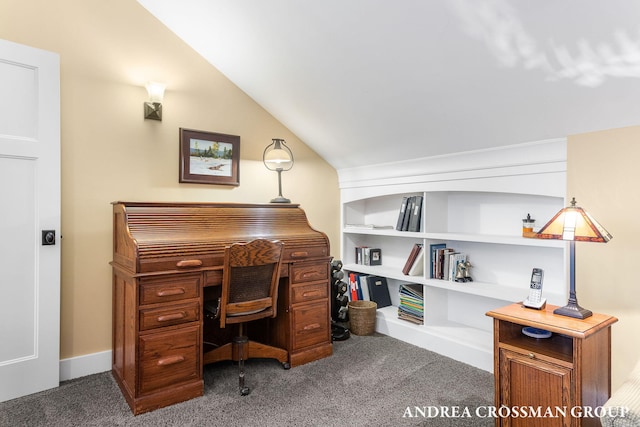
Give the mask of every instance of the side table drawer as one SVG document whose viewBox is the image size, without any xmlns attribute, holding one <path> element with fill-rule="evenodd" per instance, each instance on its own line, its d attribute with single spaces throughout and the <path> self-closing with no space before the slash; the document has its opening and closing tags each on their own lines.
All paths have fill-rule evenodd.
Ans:
<svg viewBox="0 0 640 427">
<path fill-rule="evenodd" d="M 144 277 L 140 279 L 139 298 L 139 305 L 167 302 L 199 297 L 200 292 L 202 273 L 194 274 L 183 274 L 162 276 Z"/>
<path fill-rule="evenodd" d="M 142 395 L 165 387 L 174 386 L 183 382 L 200 379 L 200 359 L 199 355 L 200 349 L 200 325 L 167 333 L 163 333 L 141 336 L 139 340 L 139 349 L 140 353 L 139 372 L 140 377 L 139 390 Z"/>
<path fill-rule="evenodd" d="M 293 334 L 293 348 L 295 350 L 323 343 L 330 342 L 329 318 L 328 305 L 326 301 L 321 302 L 299 305 L 292 309 L 294 329 Z"/>
<path fill-rule="evenodd" d="M 199 313 L 200 311 L 198 302 L 191 302 L 186 304 L 174 305 L 167 307 L 140 310 L 139 325 L 141 331 L 168 326 L 176 325 L 199 320 Z"/>
</svg>

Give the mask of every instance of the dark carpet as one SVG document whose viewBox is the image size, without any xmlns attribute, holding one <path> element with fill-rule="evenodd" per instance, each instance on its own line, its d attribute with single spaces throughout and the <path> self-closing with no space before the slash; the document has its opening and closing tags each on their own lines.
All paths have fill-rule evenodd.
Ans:
<svg viewBox="0 0 640 427">
<path fill-rule="evenodd" d="M 286 370 L 276 361 L 257 359 L 246 361 L 247 385 L 251 387 L 251 395 L 243 397 L 238 394 L 237 366 L 228 361 L 206 366 L 204 370 L 205 393 L 202 397 L 144 414 L 133 416 L 109 371 L 63 382 L 60 387 L 0 404 L 0 426 L 346 426 L 494 426 L 494 419 L 486 416 L 487 408 L 493 405 L 493 375 L 487 372 L 389 337 L 377 334 L 370 336 L 353 336 L 347 340 L 334 342 L 334 356 Z"/>
</svg>

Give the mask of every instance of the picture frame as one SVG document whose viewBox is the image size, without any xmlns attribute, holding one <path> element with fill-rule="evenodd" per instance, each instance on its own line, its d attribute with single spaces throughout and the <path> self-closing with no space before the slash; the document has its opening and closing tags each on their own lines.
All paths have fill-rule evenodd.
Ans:
<svg viewBox="0 0 640 427">
<path fill-rule="evenodd" d="M 180 130 L 179 183 L 191 183 L 239 186 L 240 136 L 182 128 Z"/>
</svg>

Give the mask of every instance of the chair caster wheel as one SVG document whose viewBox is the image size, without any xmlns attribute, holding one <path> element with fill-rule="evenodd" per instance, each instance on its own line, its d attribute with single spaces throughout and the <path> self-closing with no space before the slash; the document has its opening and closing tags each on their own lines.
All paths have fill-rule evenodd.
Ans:
<svg viewBox="0 0 640 427">
<path fill-rule="evenodd" d="M 246 396 L 250 394 L 250 388 L 246 387 L 244 387 L 240 389 L 240 395 L 242 396 Z"/>
<path fill-rule="evenodd" d="M 286 362 L 282 363 L 284 369 L 287 370 L 291 368 L 289 367 L 291 367 L 289 362 Z"/>
</svg>

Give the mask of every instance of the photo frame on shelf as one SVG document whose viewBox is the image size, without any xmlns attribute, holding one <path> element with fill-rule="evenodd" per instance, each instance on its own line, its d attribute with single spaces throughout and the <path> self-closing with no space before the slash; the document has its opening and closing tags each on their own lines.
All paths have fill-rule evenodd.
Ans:
<svg viewBox="0 0 640 427">
<path fill-rule="evenodd" d="M 179 183 L 194 183 L 220 185 L 228 185 L 239 186 L 240 136 L 196 130 L 180 128 Z"/>
</svg>

